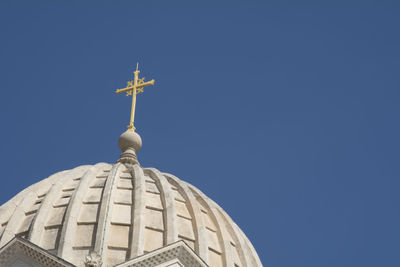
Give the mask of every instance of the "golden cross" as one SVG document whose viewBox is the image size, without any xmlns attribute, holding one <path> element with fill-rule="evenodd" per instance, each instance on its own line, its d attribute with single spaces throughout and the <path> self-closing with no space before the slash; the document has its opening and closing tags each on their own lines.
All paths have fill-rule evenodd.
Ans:
<svg viewBox="0 0 400 267">
<path fill-rule="evenodd" d="M 135 72 L 134 73 L 134 80 L 132 81 L 128 81 L 127 83 L 127 87 L 122 89 L 117 89 L 116 92 L 117 94 L 125 92 L 127 92 L 127 96 L 132 95 L 132 102 L 131 113 L 130 124 L 127 128 L 134 131 L 135 130 L 134 123 L 135 110 L 136 102 L 136 95 L 143 92 L 143 87 L 150 85 L 154 85 L 155 81 L 154 79 L 150 81 L 146 82 L 144 82 L 144 78 L 139 79 L 139 75 L 140 71 L 138 69 L 138 64 L 137 62 L 137 67 Z"/>
</svg>

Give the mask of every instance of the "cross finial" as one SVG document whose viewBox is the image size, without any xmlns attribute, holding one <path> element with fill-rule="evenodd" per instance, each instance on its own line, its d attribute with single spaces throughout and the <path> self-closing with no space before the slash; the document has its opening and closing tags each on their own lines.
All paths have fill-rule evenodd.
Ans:
<svg viewBox="0 0 400 267">
<path fill-rule="evenodd" d="M 155 81 L 154 79 L 150 81 L 146 82 L 144 82 L 144 78 L 139 79 L 139 74 L 140 72 L 138 68 L 139 63 L 137 63 L 136 71 L 134 71 L 134 80 L 132 81 L 128 81 L 127 84 L 127 88 L 117 89 L 116 92 L 118 94 L 125 92 L 126 92 L 128 96 L 132 95 L 132 101 L 131 114 L 130 123 L 128 127 L 129 130 L 135 130 L 134 123 L 135 110 L 136 102 L 136 95 L 143 92 L 143 88 L 146 86 L 150 85 L 154 85 Z"/>
</svg>

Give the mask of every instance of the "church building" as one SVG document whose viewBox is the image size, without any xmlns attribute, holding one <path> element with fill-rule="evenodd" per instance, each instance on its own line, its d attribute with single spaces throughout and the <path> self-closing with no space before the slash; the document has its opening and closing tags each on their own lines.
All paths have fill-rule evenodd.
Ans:
<svg viewBox="0 0 400 267">
<path fill-rule="evenodd" d="M 172 175 L 153 168 L 141 167 L 136 154 L 142 146 L 142 141 L 134 126 L 136 96 L 143 91 L 143 87 L 155 84 L 153 80 L 147 82 L 139 78 L 138 67 L 134 73 L 134 80 L 128 82 L 127 87 L 116 91 L 132 96 L 131 120 L 127 130 L 119 138 L 118 143 L 122 153 L 116 163 L 98 163 L 94 165 L 84 165 L 56 173 L 25 189 L 0 207 L 0 266 L 15 267 L 62 266 L 95 267 L 154 267 L 181 267 L 261 267 L 262 263 L 248 238 L 221 207 L 194 186 Z"/>
</svg>

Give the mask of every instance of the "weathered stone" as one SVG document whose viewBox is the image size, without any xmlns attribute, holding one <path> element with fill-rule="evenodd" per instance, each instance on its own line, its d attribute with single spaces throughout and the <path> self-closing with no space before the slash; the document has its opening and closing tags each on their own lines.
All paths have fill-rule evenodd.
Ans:
<svg viewBox="0 0 400 267">
<path fill-rule="evenodd" d="M 120 146 L 123 152 L 118 163 L 114 164 L 99 163 L 92 166 L 81 166 L 74 169 L 57 173 L 23 191 L 11 200 L 0 207 L 0 247 L 3 247 L 17 235 L 24 237 L 30 242 L 47 251 L 76 266 L 104 267 L 119 264 L 123 266 L 202 266 L 209 265 L 213 267 L 226 266 L 262 266 L 256 252 L 244 234 L 223 210 L 218 205 L 203 194 L 200 190 L 170 174 L 163 173 L 153 168 L 143 168 L 137 162 L 136 153 L 141 147 L 141 137 L 132 131 L 127 131 L 120 137 Z M 179 240 L 186 242 L 183 251 L 173 246 Z M 198 254 L 200 261 L 192 256 Z"/>
</svg>

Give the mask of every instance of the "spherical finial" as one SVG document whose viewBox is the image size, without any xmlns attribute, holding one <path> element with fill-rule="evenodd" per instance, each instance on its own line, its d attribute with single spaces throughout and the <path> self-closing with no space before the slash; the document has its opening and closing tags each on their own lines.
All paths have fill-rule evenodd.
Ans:
<svg viewBox="0 0 400 267">
<path fill-rule="evenodd" d="M 137 152 L 139 151 L 142 145 L 142 141 L 140 135 L 138 134 L 134 131 L 130 129 L 129 129 L 123 133 L 119 138 L 118 143 L 121 150 L 123 152 L 130 148 Z"/>
<path fill-rule="evenodd" d="M 118 141 L 119 146 L 122 152 L 122 153 L 119 160 L 117 161 L 125 164 L 132 165 L 139 164 L 136 154 L 140 149 L 142 145 L 142 141 L 140 136 L 132 129 L 129 129 L 123 133 L 120 137 Z"/>
</svg>

